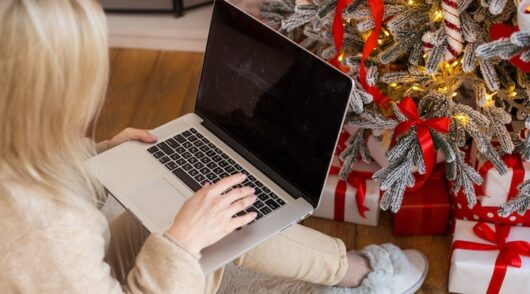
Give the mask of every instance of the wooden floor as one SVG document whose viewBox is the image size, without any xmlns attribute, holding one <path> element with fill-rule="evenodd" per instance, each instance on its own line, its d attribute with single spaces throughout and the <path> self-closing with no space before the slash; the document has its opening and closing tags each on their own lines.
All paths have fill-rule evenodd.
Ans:
<svg viewBox="0 0 530 294">
<path fill-rule="evenodd" d="M 203 54 L 197 53 L 150 51 L 123 49 L 112 49 L 111 54 L 111 76 L 106 103 L 97 125 L 96 139 L 100 140 L 109 138 L 128 126 L 149 129 L 169 121 L 179 116 L 193 111 L 202 62 Z M 426 281 L 419 293 L 447 293 L 448 258 L 451 241 L 450 236 L 394 237 L 391 232 L 390 225 L 390 215 L 383 213 L 378 228 L 336 222 L 317 218 L 308 218 L 303 224 L 343 240 L 348 249 L 360 249 L 367 245 L 391 242 L 403 248 L 415 248 L 421 250 L 428 256 L 430 264 L 430 271 Z"/>
</svg>

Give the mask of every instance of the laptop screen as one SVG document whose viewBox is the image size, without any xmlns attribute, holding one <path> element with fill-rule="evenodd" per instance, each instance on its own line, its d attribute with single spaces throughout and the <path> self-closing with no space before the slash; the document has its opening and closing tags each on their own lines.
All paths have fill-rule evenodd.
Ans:
<svg viewBox="0 0 530 294">
<path fill-rule="evenodd" d="M 350 78 L 334 69 L 321 60 L 254 19 L 223 1 L 216 1 L 212 19 L 197 101 L 196 112 L 215 126 L 249 152 L 261 162 L 303 193 L 305 198 L 315 205 L 318 201 L 324 184 L 351 90 L 352 82 Z"/>
</svg>

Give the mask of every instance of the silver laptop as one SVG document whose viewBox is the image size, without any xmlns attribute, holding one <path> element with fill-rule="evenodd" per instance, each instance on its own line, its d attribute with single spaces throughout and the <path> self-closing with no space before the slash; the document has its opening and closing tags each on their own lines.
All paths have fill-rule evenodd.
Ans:
<svg viewBox="0 0 530 294">
<path fill-rule="evenodd" d="M 159 140 L 156 144 L 150 145 L 138 142 L 127 142 L 94 157 L 88 163 L 105 186 L 150 232 L 163 232 L 169 228 L 184 201 L 208 182 L 213 183 L 236 172 L 249 175 L 243 185 L 255 187 L 258 199 L 254 205 L 241 213 L 256 211 L 259 215 L 254 222 L 235 231 L 215 244 L 203 250 L 200 262 L 205 275 L 212 272 L 285 228 L 306 218 L 318 206 L 353 84 L 350 78 L 228 2 L 216 1 L 214 8 L 195 111 L 152 130 Z"/>
</svg>

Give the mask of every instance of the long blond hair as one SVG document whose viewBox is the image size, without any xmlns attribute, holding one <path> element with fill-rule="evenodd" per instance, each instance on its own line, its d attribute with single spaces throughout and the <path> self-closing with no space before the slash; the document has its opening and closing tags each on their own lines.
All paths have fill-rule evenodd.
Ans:
<svg viewBox="0 0 530 294">
<path fill-rule="evenodd" d="M 91 124 L 100 111 L 106 90 L 108 77 L 108 51 L 106 22 L 102 9 L 95 0 L 0 0 L 0 175 L 19 184 L 40 189 L 58 200 L 80 204 L 82 199 L 94 201 L 101 197 L 101 188 L 85 169 L 82 163 L 95 152 L 93 144 L 85 137 Z"/>
</svg>

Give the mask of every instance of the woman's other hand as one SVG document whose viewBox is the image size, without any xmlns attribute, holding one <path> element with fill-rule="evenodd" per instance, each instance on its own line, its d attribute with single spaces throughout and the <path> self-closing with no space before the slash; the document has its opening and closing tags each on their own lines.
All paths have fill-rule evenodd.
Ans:
<svg viewBox="0 0 530 294">
<path fill-rule="evenodd" d="M 148 130 L 137 129 L 133 128 L 126 128 L 118 134 L 108 141 L 108 148 L 112 148 L 123 143 L 127 141 L 133 140 L 140 141 L 146 143 L 154 143 L 157 141 L 157 137 L 151 134 L 150 134 Z"/>
<path fill-rule="evenodd" d="M 236 188 L 224 194 L 222 193 L 236 185 L 241 183 L 245 180 L 246 176 L 242 174 L 237 174 L 220 180 L 216 183 L 211 185 L 207 184 L 200 190 L 186 201 L 176 217 L 174 223 L 168 232 L 175 239 L 186 249 L 194 254 L 199 254 L 202 249 L 218 241 L 236 229 L 249 223 L 257 217 L 255 211 L 238 217 L 232 217 L 237 213 L 252 205 L 256 200 L 255 192 L 253 188 L 248 187 Z"/>
</svg>

